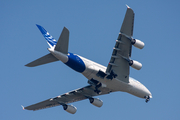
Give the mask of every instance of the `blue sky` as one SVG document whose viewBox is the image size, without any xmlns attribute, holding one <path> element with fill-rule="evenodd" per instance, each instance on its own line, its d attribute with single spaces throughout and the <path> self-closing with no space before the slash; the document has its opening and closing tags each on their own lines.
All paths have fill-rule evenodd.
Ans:
<svg viewBox="0 0 180 120">
<path fill-rule="evenodd" d="M 144 1 L 138 0 L 127 0 L 97 1 L 93 0 L 89 1 L 71 0 L 67 1 L 59 0 L 43 1 L 45 0 L 33 1 L 20 1 L 0 0 L 0 32 L 1 38 L 0 43 L 0 52 L 1 56 L 0 63 L 0 94 L 1 98 L 0 117 L 1 120 L 56 120 L 63 119 L 70 120 L 74 119 L 79 120 L 83 119 L 90 120 L 95 119 L 99 120 L 120 119 L 127 120 L 136 119 L 157 120 L 162 119 L 166 120 L 173 119 L 173 120 L 180 119 L 179 108 L 180 104 L 179 99 L 180 88 L 179 71 L 179 50 L 180 40 L 179 36 L 180 32 L 180 19 L 179 8 L 180 2 L 176 0 L 167 1 L 159 0 Z M 87 78 L 69 68 L 61 62 L 56 62 L 36 67 L 30 68 L 23 66 L 26 64 L 48 53 L 47 49 L 48 45 L 35 24 L 40 24 L 57 40 L 64 26 L 68 28 L 70 32 L 69 51 L 78 54 L 103 65 L 107 66 L 125 14 L 126 10 L 126 3 L 134 10 L 135 14 L 134 32 L 133 37 L 142 40 L 145 44 L 144 49 L 140 50 L 133 47 L 132 54 L 132 59 L 138 60 L 143 64 L 143 68 L 139 71 L 131 69 L 130 76 L 138 80 L 146 86 L 151 92 L 153 97 L 147 105 L 144 99 L 138 98 L 129 94 L 121 92 L 112 93 L 108 95 L 98 96 L 104 103 L 100 109 L 90 104 L 88 100 L 71 103 L 79 109 L 76 114 L 72 115 L 64 111 L 62 106 L 35 111 L 22 110 L 21 105 L 27 106 L 87 85 Z"/>
</svg>

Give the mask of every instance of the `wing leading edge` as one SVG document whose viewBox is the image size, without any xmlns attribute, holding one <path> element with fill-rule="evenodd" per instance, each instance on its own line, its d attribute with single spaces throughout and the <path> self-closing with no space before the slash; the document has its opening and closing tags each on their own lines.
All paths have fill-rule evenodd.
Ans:
<svg viewBox="0 0 180 120">
<path fill-rule="evenodd" d="M 32 111 L 43 109 L 52 107 L 66 104 L 82 100 L 86 99 L 91 98 L 94 96 L 98 96 L 99 94 L 98 95 L 95 91 L 94 93 L 95 87 L 91 85 L 75 90 L 74 90 L 64 94 L 58 96 L 54 98 L 48 99 L 44 101 L 37 103 L 23 108 L 29 110 L 34 110 Z M 107 88 L 100 88 L 100 89 L 102 93 L 99 95 L 107 94 L 111 92 L 113 92 Z"/>
<path fill-rule="evenodd" d="M 131 52 L 132 46 L 131 42 L 128 38 L 128 37 L 132 37 L 133 33 L 134 19 L 134 14 L 133 10 L 129 7 L 127 9 L 123 23 L 121 27 L 119 35 L 116 41 L 116 43 L 113 49 L 112 55 L 109 63 L 107 67 L 106 73 L 111 74 L 112 72 L 117 75 L 117 79 L 121 80 L 128 83 L 129 81 L 129 63 L 128 61 L 131 56 Z"/>
</svg>

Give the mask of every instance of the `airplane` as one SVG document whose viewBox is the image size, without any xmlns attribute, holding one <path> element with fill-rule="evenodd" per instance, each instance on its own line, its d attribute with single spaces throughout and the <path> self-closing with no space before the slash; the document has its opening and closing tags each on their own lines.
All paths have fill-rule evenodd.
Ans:
<svg viewBox="0 0 180 120">
<path fill-rule="evenodd" d="M 142 64 L 140 62 L 130 59 L 131 57 L 132 46 L 141 49 L 146 45 L 141 41 L 137 39 L 132 38 L 133 33 L 134 19 L 134 13 L 132 9 L 128 6 L 127 7 L 126 13 L 117 39 L 115 43 L 111 57 L 107 67 L 104 66 L 83 57 L 79 55 L 68 52 L 69 35 L 69 31 L 65 26 L 57 42 L 42 26 L 36 24 L 36 25 L 46 40 L 50 47 L 48 50 L 50 53 L 24 66 L 33 67 L 53 62 L 57 61 L 61 61 L 68 66 L 74 70 L 80 73 L 86 77 L 89 85 L 66 93 L 53 98 L 48 99 L 44 101 L 25 107 L 23 109 L 31 110 L 35 111 L 36 110 L 62 105 L 64 110 L 72 114 L 76 113 L 77 109 L 74 105 L 69 105 L 69 103 L 80 101 L 85 99 L 89 99 L 90 103 L 97 107 L 101 107 L 103 105 L 103 101 L 98 98 L 94 98 L 94 96 L 104 95 L 113 92 L 121 91 L 122 92 L 126 92 L 138 97 L 145 99 L 145 102 L 148 102 L 152 96 L 151 92 L 141 83 L 133 78 L 129 76 L 130 66 L 138 71 L 142 68 Z"/>
</svg>

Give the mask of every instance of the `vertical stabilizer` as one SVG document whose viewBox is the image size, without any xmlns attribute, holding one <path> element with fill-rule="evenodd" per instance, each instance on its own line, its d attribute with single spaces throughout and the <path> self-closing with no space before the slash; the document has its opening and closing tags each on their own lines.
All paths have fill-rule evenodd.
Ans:
<svg viewBox="0 0 180 120">
<path fill-rule="evenodd" d="M 54 47 L 55 46 L 57 42 L 56 41 L 42 26 L 36 24 L 36 25 L 41 32 L 44 37 L 47 41 L 47 43 L 48 43 L 50 47 Z"/>
<path fill-rule="evenodd" d="M 59 38 L 58 42 L 41 26 L 40 25 L 36 25 L 39 29 L 44 37 L 47 41 L 47 42 L 51 48 L 47 50 L 49 50 L 51 53 L 51 49 L 53 53 L 56 53 L 54 54 L 50 53 L 38 59 L 33 61 L 34 62 L 29 63 L 26 65 L 24 66 L 33 67 L 49 63 L 57 61 L 60 59 L 63 63 L 65 61 L 66 62 L 68 58 L 67 57 L 66 55 L 68 54 L 68 50 L 69 38 L 69 31 L 65 26 Z M 55 56 L 54 55 L 56 54 L 61 55 L 65 58 L 65 60 L 63 59 L 64 61 L 62 61 L 62 58 L 58 58 Z"/>
<path fill-rule="evenodd" d="M 65 27 L 64 27 L 62 32 L 60 36 L 56 45 L 55 50 L 65 54 L 68 54 L 68 50 L 69 38 L 69 30 Z"/>
</svg>

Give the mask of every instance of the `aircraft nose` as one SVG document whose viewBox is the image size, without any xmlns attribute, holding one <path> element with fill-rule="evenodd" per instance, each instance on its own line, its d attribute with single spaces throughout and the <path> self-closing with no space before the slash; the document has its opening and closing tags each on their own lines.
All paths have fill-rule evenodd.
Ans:
<svg viewBox="0 0 180 120">
<path fill-rule="evenodd" d="M 147 97 L 148 95 L 151 99 L 152 97 L 152 95 L 150 91 L 145 87 L 145 92 Z"/>
<path fill-rule="evenodd" d="M 149 97 L 152 98 L 152 94 L 150 94 Z"/>
</svg>

